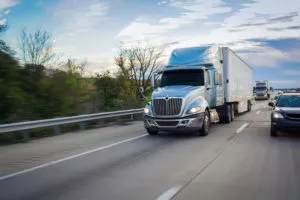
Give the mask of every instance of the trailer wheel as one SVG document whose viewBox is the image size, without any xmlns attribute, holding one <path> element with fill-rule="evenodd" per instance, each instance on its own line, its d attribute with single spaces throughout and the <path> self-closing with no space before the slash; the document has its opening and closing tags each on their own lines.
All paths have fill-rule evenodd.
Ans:
<svg viewBox="0 0 300 200">
<path fill-rule="evenodd" d="M 247 111 L 250 112 L 252 108 L 252 104 L 251 101 L 248 101 L 248 104 Z"/>
<path fill-rule="evenodd" d="M 235 117 L 235 105 L 233 104 L 231 104 L 231 121 L 233 121 Z"/>
</svg>

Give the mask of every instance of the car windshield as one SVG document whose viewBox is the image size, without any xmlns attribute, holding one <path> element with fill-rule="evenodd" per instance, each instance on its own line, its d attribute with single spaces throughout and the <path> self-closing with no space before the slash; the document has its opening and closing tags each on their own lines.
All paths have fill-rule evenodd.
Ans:
<svg viewBox="0 0 300 200">
<path fill-rule="evenodd" d="M 165 71 L 162 76 L 161 81 L 161 87 L 173 85 L 184 85 L 199 86 L 203 86 L 204 84 L 204 75 L 203 70 L 178 70 L 174 71 Z"/>
<path fill-rule="evenodd" d="M 283 95 L 282 97 L 281 95 L 277 102 L 276 106 L 281 107 L 300 107 L 300 95 Z"/>
</svg>

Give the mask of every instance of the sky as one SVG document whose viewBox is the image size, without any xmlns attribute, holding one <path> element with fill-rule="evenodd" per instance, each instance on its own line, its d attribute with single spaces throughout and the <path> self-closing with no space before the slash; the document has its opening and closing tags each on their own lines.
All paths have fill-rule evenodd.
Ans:
<svg viewBox="0 0 300 200">
<path fill-rule="evenodd" d="M 175 43 L 164 53 L 168 55 L 173 48 L 214 44 L 224 45 L 231 48 L 254 69 L 254 80 L 270 80 L 272 86 L 276 88 L 293 87 L 300 87 L 300 0 L 294 0 L 171 0 L 32 0 L 0 0 L 0 24 L 8 24 L 8 30 L 4 33 L 3 38 L 12 48 L 17 49 L 17 38 L 23 26 L 30 30 L 41 28 L 47 30 L 53 34 L 53 41 L 58 52 L 62 52 L 65 56 L 80 59 L 86 59 L 88 63 L 87 70 L 91 72 L 101 72 L 108 69 L 117 69 L 113 62 L 121 42 L 131 44 L 137 41 L 148 41 L 152 44 Z"/>
</svg>

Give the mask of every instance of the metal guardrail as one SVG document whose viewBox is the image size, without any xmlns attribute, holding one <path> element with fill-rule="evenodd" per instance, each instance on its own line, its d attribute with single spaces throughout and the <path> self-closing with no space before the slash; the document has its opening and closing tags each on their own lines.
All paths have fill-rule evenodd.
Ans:
<svg viewBox="0 0 300 200">
<path fill-rule="evenodd" d="M 53 118 L 51 119 L 41 120 L 22 122 L 6 124 L 1 124 L 0 127 L 0 134 L 3 134 L 16 131 L 24 131 L 24 139 L 28 138 L 28 134 L 27 130 L 36 128 L 49 127 L 54 126 L 55 128 L 54 130 L 56 134 L 60 134 L 60 130 L 59 125 L 74 123 L 80 123 L 80 128 L 83 129 L 85 128 L 84 122 L 88 121 L 101 119 L 131 115 L 131 119 L 133 119 L 133 115 L 136 114 L 141 114 L 143 111 L 142 107 L 141 109 L 121 110 L 122 111 L 107 112 L 91 114 L 84 115 L 80 115 L 68 117 Z"/>
</svg>

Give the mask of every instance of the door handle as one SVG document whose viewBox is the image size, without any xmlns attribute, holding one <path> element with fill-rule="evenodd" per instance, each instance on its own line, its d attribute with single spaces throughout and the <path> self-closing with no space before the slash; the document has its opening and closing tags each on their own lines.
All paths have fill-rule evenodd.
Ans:
<svg viewBox="0 0 300 200">
<path fill-rule="evenodd" d="M 210 90 L 212 88 L 208 87 L 207 90 Z"/>
</svg>

